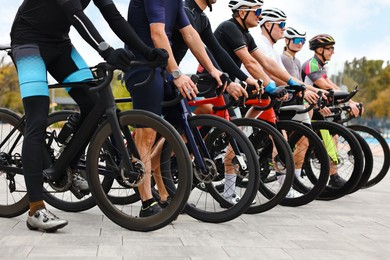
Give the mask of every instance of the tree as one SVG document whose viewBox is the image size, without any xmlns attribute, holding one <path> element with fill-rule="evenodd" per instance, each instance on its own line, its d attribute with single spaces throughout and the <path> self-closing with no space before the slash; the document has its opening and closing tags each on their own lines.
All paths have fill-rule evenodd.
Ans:
<svg viewBox="0 0 390 260">
<path fill-rule="evenodd" d="M 387 100 L 390 93 L 390 64 L 388 60 L 386 63 L 382 60 L 367 60 L 366 58 L 356 59 L 356 58 L 351 62 L 346 61 L 343 74 L 343 84 L 347 85 L 350 90 L 356 86 L 359 86 L 360 91 L 354 99 L 364 104 L 366 116 L 385 117 L 390 117 L 389 103 Z"/>
<path fill-rule="evenodd" d="M 8 108 L 16 112 L 23 113 L 23 107 L 21 99 L 18 79 L 16 70 L 13 64 L 4 63 L 4 58 L 0 60 L 0 107 Z"/>
</svg>

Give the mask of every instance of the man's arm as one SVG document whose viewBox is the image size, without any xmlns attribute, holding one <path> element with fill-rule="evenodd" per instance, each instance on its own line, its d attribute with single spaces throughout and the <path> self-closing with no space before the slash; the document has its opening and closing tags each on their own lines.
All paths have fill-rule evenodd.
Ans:
<svg viewBox="0 0 390 260">
<path fill-rule="evenodd" d="M 179 30 L 183 37 L 183 39 L 193 54 L 201 64 L 217 81 L 219 86 L 223 85 L 222 84 L 220 77 L 223 73 L 218 70 L 217 70 L 208 56 L 203 42 L 202 41 L 199 35 L 196 30 L 191 26 L 193 25 L 189 25 Z"/>
<path fill-rule="evenodd" d="M 249 52 L 247 47 L 243 47 L 243 48 L 238 49 L 235 53 L 240 59 L 246 69 L 251 75 L 253 77 L 256 79 L 262 79 L 265 86 L 269 84 L 271 80 L 270 78 L 264 71 L 260 65 L 253 56 Z"/>
</svg>

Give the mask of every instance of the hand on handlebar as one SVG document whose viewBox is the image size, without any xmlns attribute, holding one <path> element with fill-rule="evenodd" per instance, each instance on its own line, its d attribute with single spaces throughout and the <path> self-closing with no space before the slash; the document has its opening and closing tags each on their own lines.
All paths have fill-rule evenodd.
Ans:
<svg viewBox="0 0 390 260">
<path fill-rule="evenodd" d="M 351 107 L 351 111 L 350 112 L 354 117 L 358 117 L 359 116 L 362 114 L 363 114 L 364 110 L 363 106 L 361 106 L 361 112 L 360 109 L 360 104 L 354 101 L 350 100 L 349 105 Z"/>
<path fill-rule="evenodd" d="M 318 111 L 322 116 L 326 117 L 332 115 L 332 111 L 327 107 L 326 106 L 324 107 Z"/>
<path fill-rule="evenodd" d="M 318 99 L 319 99 L 319 95 L 313 91 L 309 90 L 306 90 L 304 95 L 304 99 L 311 104 L 313 104 L 317 103 Z"/>
<path fill-rule="evenodd" d="M 195 98 L 199 92 L 196 86 L 192 80 L 191 79 L 191 78 L 186 75 L 183 74 L 178 77 L 179 78 L 173 79 L 173 81 L 175 85 L 178 89 L 183 97 L 190 99 Z"/>
<path fill-rule="evenodd" d="M 234 82 L 232 82 L 227 86 L 226 91 L 236 100 L 238 100 L 241 96 L 245 96 L 243 97 L 248 98 L 248 94 L 246 90 L 239 84 Z"/>
<path fill-rule="evenodd" d="M 155 61 L 159 63 L 160 65 L 160 67 L 166 67 L 168 62 L 169 54 L 165 49 L 159 48 L 155 48 L 150 50 L 146 58 L 149 60 L 147 61 Z"/>
<path fill-rule="evenodd" d="M 106 61 L 113 66 L 118 69 L 123 70 L 127 70 L 129 67 L 131 61 L 135 59 L 135 57 L 133 53 L 129 50 L 127 50 L 123 48 L 115 49 L 111 47 L 106 50 L 100 53 L 100 54 L 104 59 Z"/>
<path fill-rule="evenodd" d="M 216 69 L 212 70 L 208 73 L 216 80 L 218 87 L 223 87 L 225 90 L 226 84 L 226 82 L 224 86 L 223 83 L 221 79 L 221 77 L 223 73 L 220 71 Z"/>
<path fill-rule="evenodd" d="M 260 86 L 257 79 L 256 81 L 254 78 L 248 77 L 245 81 L 248 85 L 255 86 L 255 88 L 256 89 L 252 90 L 252 94 L 253 94 L 260 91 Z M 264 91 L 263 90 L 262 88 L 262 93 L 261 93 L 262 95 Z"/>
<path fill-rule="evenodd" d="M 288 92 L 285 88 L 281 87 L 276 87 L 276 86 L 275 82 L 272 81 L 266 86 L 265 91 L 265 92 L 270 94 L 270 95 L 274 96 L 278 99 L 284 101 L 288 99 Z"/>
</svg>

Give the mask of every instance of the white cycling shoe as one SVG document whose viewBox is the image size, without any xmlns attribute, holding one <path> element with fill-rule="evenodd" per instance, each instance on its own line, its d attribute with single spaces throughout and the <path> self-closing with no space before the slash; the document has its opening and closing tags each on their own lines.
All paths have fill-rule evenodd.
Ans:
<svg viewBox="0 0 390 260">
<path fill-rule="evenodd" d="M 59 229 L 67 225 L 69 221 L 60 219 L 52 213 L 46 209 L 41 209 L 37 211 L 32 216 L 28 215 L 26 225 L 27 223 L 27 227 L 31 230 L 39 230 L 49 232 L 54 232 Z"/>
</svg>

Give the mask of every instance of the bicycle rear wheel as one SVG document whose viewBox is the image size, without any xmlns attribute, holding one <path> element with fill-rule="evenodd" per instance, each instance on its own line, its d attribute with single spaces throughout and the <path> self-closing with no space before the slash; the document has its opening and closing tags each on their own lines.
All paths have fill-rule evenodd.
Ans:
<svg viewBox="0 0 390 260">
<path fill-rule="evenodd" d="M 363 137 L 359 135 L 355 130 L 349 129 L 354 135 L 358 141 L 362 149 L 363 157 L 363 166 L 362 175 L 359 181 L 351 192 L 351 193 L 355 192 L 365 186 L 371 175 L 373 168 L 373 155 L 369 145 L 368 144 L 364 139 Z"/>
<path fill-rule="evenodd" d="M 363 167 L 363 155 L 361 146 L 356 138 L 346 127 L 332 122 L 322 121 L 313 121 L 312 124 L 313 129 L 322 140 L 327 150 L 331 162 L 337 169 L 338 174 L 345 180 L 347 181 L 342 187 L 338 188 L 332 187 L 328 184 L 323 192 L 319 195 L 318 199 L 327 200 L 337 199 L 351 192 L 358 183 L 362 175 Z"/>
<path fill-rule="evenodd" d="M 88 151 L 87 158 L 87 177 L 89 181 L 91 191 L 99 207 L 107 217 L 117 224 L 127 229 L 138 231 L 151 231 L 164 227 L 173 221 L 183 209 L 187 201 L 190 192 L 192 181 L 192 170 L 191 163 L 188 152 L 183 141 L 175 129 L 163 119 L 150 112 L 138 110 L 120 112 L 118 115 L 120 127 L 121 127 L 124 141 L 130 153 L 134 168 L 132 172 L 124 167 L 119 151 L 115 150 L 115 146 L 111 140 L 112 132 L 110 125 L 107 121 L 102 122 L 91 141 Z M 170 151 L 176 155 L 178 171 L 178 176 L 170 204 L 159 213 L 149 217 L 138 217 L 142 205 L 140 201 L 129 204 L 119 205 L 113 203 L 108 195 L 109 194 L 116 191 L 112 189 L 108 191 L 101 181 L 102 176 L 106 179 L 110 178 L 114 180 L 121 178 L 124 183 L 134 184 L 131 179 L 135 172 L 137 176 L 145 170 L 141 161 L 134 157 L 137 153 L 132 137 L 136 132 L 139 126 L 155 129 L 158 137 L 164 138 L 165 142 L 169 144 Z M 128 187 L 129 192 L 133 192 L 133 187 Z M 170 173 L 162 176 L 171 176 Z M 154 187 L 157 192 L 159 192 L 158 188 Z M 127 189 L 123 185 L 121 189 Z M 169 190 L 169 186 L 164 188 Z"/>
<path fill-rule="evenodd" d="M 194 130 L 200 129 L 208 151 L 208 155 L 202 154 L 205 162 L 208 167 L 207 172 L 202 172 L 196 163 L 194 165 L 193 189 L 188 200 L 188 203 L 185 209 L 186 213 L 195 218 L 206 222 L 217 223 L 229 221 L 239 216 L 246 211 L 253 202 L 258 188 L 260 167 L 256 153 L 250 141 L 238 127 L 232 123 L 222 118 L 211 115 L 199 115 L 189 118 L 189 127 Z M 236 181 L 229 186 L 225 186 L 225 169 L 230 171 L 232 166 L 236 175 Z M 234 204 L 226 200 L 223 195 L 225 189 L 228 189 L 240 199 Z M 232 156 L 231 162 L 225 158 Z M 204 142 L 200 142 L 197 146 L 201 146 Z M 233 151 L 233 146 L 239 151 Z M 202 152 L 203 148 L 198 148 Z"/>
<path fill-rule="evenodd" d="M 0 174 L 0 217 L 13 217 L 21 215 L 28 210 L 29 204 L 25 182 L 22 172 L 22 166 L 21 153 L 22 149 L 24 124 L 21 120 L 21 117 L 15 113 L 7 109 L 0 109 L 0 163 L 1 167 Z"/>
<path fill-rule="evenodd" d="M 257 119 L 243 118 L 233 119 L 232 122 L 236 124 L 250 140 L 255 149 L 260 166 L 260 179 L 259 188 L 256 195 L 255 200 L 256 203 L 252 204 L 246 213 L 253 214 L 268 211 L 277 205 L 285 198 L 289 191 L 293 182 L 294 174 L 294 165 L 292 152 L 286 140 L 277 129 L 269 124 Z M 277 173 L 273 164 L 279 160 L 283 165 L 285 173 L 283 179 L 278 179 Z"/>
<path fill-rule="evenodd" d="M 352 129 L 360 135 L 368 144 L 372 152 L 373 158 L 373 166 L 370 178 L 367 182 L 362 188 L 368 188 L 373 186 L 377 184 L 385 177 L 389 170 L 390 164 L 390 151 L 389 146 L 386 140 L 380 133 L 380 132 L 371 127 L 360 125 L 350 125 L 347 127 Z"/>
<path fill-rule="evenodd" d="M 290 120 L 281 120 L 277 122 L 278 130 L 286 131 L 287 136 L 290 147 L 293 152 L 295 163 L 301 167 L 301 173 L 299 177 L 294 177 L 293 191 L 290 191 L 290 196 L 285 198 L 281 203 L 281 205 L 290 206 L 299 206 L 304 205 L 316 199 L 324 190 L 329 178 L 329 158 L 321 140 L 310 128 L 301 123 Z"/>
</svg>

